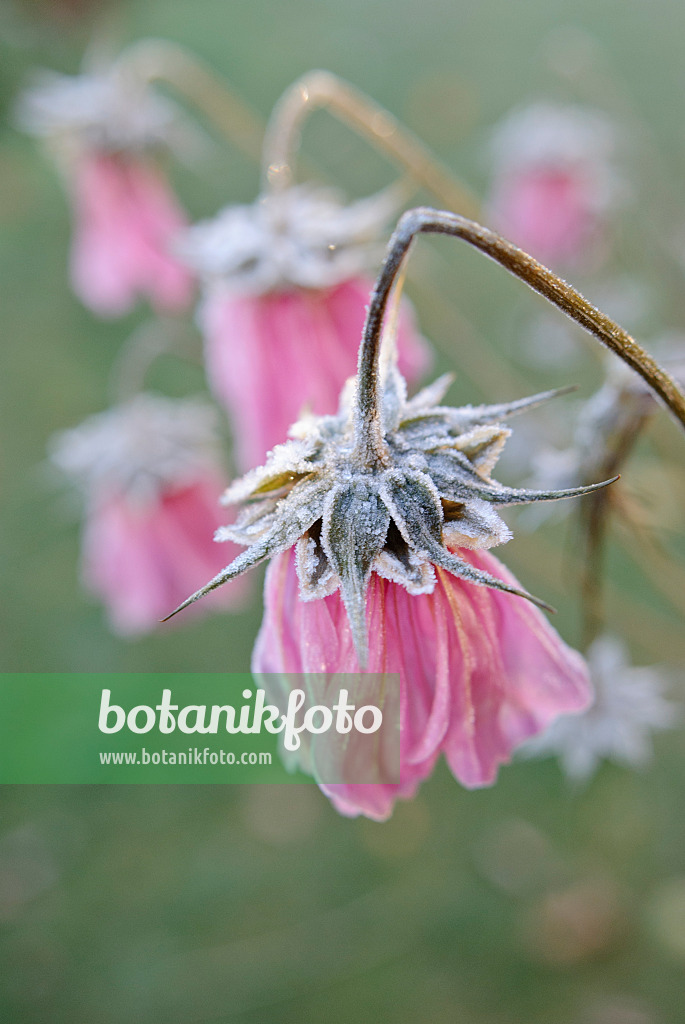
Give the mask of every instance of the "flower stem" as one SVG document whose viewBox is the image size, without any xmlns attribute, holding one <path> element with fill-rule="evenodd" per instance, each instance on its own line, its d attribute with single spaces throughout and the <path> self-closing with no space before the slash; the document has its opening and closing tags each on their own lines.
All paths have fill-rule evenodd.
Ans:
<svg viewBox="0 0 685 1024">
<path fill-rule="evenodd" d="M 445 205 L 474 215 L 478 210 L 479 204 L 469 191 L 461 185 L 416 136 L 398 122 L 395 117 L 364 94 L 330 72 L 314 71 L 305 75 L 289 87 L 278 102 L 268 124 L 264 144 L 264 191 L 279 192 L 293 185 L 295 155 L 298 150 L 304 119 L 315 110 L 325 108 L 368 139 L 375 147 L 402 166 L 416 185 L 424 187 Z"/>
<path fill-rule="evenodd" d="M 583 649 L 587 649 L 605 628 L 603 589 L 603 572 L 605 541 L 609 531 L 610 516 L 620 509 L 620 493 L 610 487 L 601 492 L 597 491 L 588 496 L 579 508 L 585 548 L 580 586 L 582 599 L 583 627 Z M 599 479 L 617 475 L 630 454 L 646 423 L 655 410 L 655 405 L 650 395 L 644 391 L 632 392 L 627 388 L 621 395 L 624 410 L 623 423 L 619 419 L 605 442 L 605 449 L 600 460 L 593 466 Z M 644 545 L 640 542 L 632 547 L 642 550 Z M 590 482 L 587 472 L 584 479 Z M 632 414 L 625 415 L 628 408 Z"/>
<path fill-rule="evenodd" d="M 588 301 L 576 290 L 529 255 L 496 233 L 457 214 L 423 207 L 408 211 L 401 218 L 389 242 L 387 254 L 372 294 L 363 333 L 359 356 L 357 407 L 355 442 L 358 456 L 371 465 L 384 461 L 385 444 L 381 427 L 379 375 L 379 353 L 382 324 L 390 290 L 414 238 L 421 233 L 439 233 L 461 238 L 501 265 L 555 305 L 594 336 L 638 373 L 685 428 L 685 395 L 672 376 L 662 369 L 628 333 Z"/>
<path fill-rule="evenodd" d="M 224 79 L 179 44 L 159 39 L 147 39 L 133 44 L 118 58 L 117 67 L 121 73 L 137 75 L 142 82 L 161 81 L 171 86 L 200 109 L 227 139 L 250 158 L 259 161 L 261 155 L 263 128 L 260 117 L 234 94 Z"/>
</svg>

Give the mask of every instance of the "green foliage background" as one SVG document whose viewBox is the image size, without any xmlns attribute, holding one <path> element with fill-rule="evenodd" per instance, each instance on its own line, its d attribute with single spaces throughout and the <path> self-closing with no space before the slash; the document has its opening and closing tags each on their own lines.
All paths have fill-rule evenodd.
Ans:
<svg viewBox="0 0 685 1024">
<path fill-rule="evenodd" d="M 606 765 L 588 788 L 574 792 L 552 762 L 515 763 L 490 791 L 466 792 L 442 769 L 386 824 L 341 819 L 314 787 L 6 787 L 0 796 L 0 1018 L 20 1024 L 151 1024 L 388 1021 L 475 1024 L 675 1024 L 682 1020 L 682 972 L 685 959 L 685 787 L 682 731 L 659 736 L 655 761 L 641 774 Z M 5 115 L 0 136 L 0 286 L 2 298 L 2 384 L 0 480 L 2 491 L 2 663 L 3 671 L 238 671 L 246 669 L 261 610 L 257 577 L 252 608 L 235 617 L 215 616 L 143 640 L 124 642 L 107 631 L 100 608 L 79 589 L 77 511 L 44 467 L 46 439 L 108 404 L 107 378 L 121 343 L 146 314 L 140 310 L 122 322 L 98 322 L 69 294 L 66 271 L 69 217 L 60 182 L 33 142 L 16 133 L 9 116 L 13 98 L 34 64 L 76 73 L 93 21 L 107 15 L 123 42 L 154 34 L 183 42 L 226 76 L 264 117 L 287 84 L 311 67 L 327 67 L 360 87 L 407 122 L 480 194 L 487 182 L 484 148 L 489 127 L 515 104 L 541 97 L 600 105 L 631 127 L 636 191 L 647 212 L 622 225 L 614 256 L 616 269 L 648 284 L 656 300 L 643 325 L 646 335 L 683 328 L 683 279 L 659 263 L 662 233 L 685 219 L 685 104 L 681 69 L 685 8 L 666 0 L 524 0 L 395 2 L 136 0 L 102 10 L 86 3 L 2 1 L 0 9 L 0 97 Z M 440 241 L 419 254 L 414 296 L 424 331 L 438 346 L 437 368 L 457 368 L 454 401 L 500 400 L 569 381 L 565 372 L 531 368 L 517 356 L 527 317 L 540 305 L 481 258 Z M 682 663 L 685 652 L 681 606 L 647 579 L 631 557 L 631 541 L 610 551 L 609 613 L 639 662 Z M 571 642 L 578 640 L 578 615 L 564 550 L 574 548 L 567 525 L 550 525 L 538 536 L 516 538 L 506 559 L 528 586 L 560 606 L 557 624 Z M 348 132 L 320 114 L 308 129 L 306 149 L 319 171 L 359 196 L 387 182 L 388 167 Z M 256 194 L 257 170 L 224 146 L 210 151 L 199 173 L 177 169 L 176 185 L 195 218 Z M 670 549 L 682 558 L 682 439 L 662 414 L 636 458 L 636 473 L 657 465 Z M 150 382 L 175 395 L 202 388 L 201 370 L 172 362 L 157 367 Z M 597 360 L 584 355 L 572 370 L 587 395 L 600 380 Z"/>
</svg>

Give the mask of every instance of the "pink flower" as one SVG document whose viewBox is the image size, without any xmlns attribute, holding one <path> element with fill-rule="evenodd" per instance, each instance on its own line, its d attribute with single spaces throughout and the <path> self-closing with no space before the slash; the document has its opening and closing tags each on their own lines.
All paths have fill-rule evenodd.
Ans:
<svg viewBox="0 0 685 1024">
<path fill-rule="evenodd" d="M 491 475 L 510 432 L 503 421 L 555 395 L 549 392 L 503 404 L 452 408 L 441 403 L 451 379 L 446 375 L 409 399 L 383 319 L 398 267 L 414 237 L 422 231 L 462 230 L 462 218 L 421 207 L 402 216 L 370 302 L 360 349 L 358 376 L 344 390 L 337 415 L 306 416 L 292 429 L 292 439 L 272 449 L 265 464 L 232 484 L 222 500 L 244 506 L 235 522 L 216 536 L 242 544 L 247 549 L 173 611 L 172 616 L 269 558 L 264 621 L 253 658 L 253 671 L 260 677 L 278 674 L 270 683 L 275 698 L 303 688 L 286 676 L 305 674 L 305 689 L 323 677 L 324 692 L 332 675 L 369 669 L 378 686 L 399 699 L 399 731 L 378 739 L 358 774 L 362 747 L 355 741 L 338 743 L 329 751 L 314 744 L 298 755 L 300 766 L 314 773 L 341 812 L 387 819 L 396 798 L 411 796 L 443 750 L 454 773 L 467 786 L 489 785 L 517 746 L 546 727 L 558 715 L 583 709 L 590 699 L 590 683 L 582 658 L 568 649 L 531 604 L 549 608 L 527 592 L 485 550 L 510 540 L 511 534 L 498 508 L 588 494 L 612 481 L 561 491 L 532 491 L 499 484 Z M 390 740 L 400 737 L 399 772 L 392 772 Z M 284 748 L 291 753 L 299 749 L 284 737 Z M 388 691 L 393 674 L 400 682 Z"/>
<path fill-rule="evenodd" d="M 171 247 L 178 232 L 186 226 L 186 219 L 158 165 L 159 153 L 188 151 L 193 135 L 174 105 L 151 89 L 147 80 L 123 61 L 71 77 L 44 71 L 18 99 L 17 118 L 26 131 L 47 142 L 63 173 L 72 200 L 75 222 L 71 261 L 72 283 L 78 297 L 98 314 L 109 316 L 127 313 L 140 297 L 148 298 L 159 311 L 179 311 L 190 303 L 193 278 L 174 256 Z"/>
<path fill-rule="evenodd" d="M 205 338 L 206 366 L 210 388 L 232 417 L 238 463 L 243 471 L 262 462 L 267 451 L 284 440 L 291 425 L 305 412 L 334 413 L 343 383 L 356 372 L 358 349 L 372 285 L 365 277 L 366 268 L 378 258 L 378 240 L 391 208 L 387 199 L 364 200 L 345 206 L 329 190 L 294 188 L 281 195 L 264 197 L 252 206 L 230 206 L 212 220 L 191 227 L 177 249 L 202 280 L 204 292 L 198 319 Z M 410 306 L 403 302 L 396 335 L 401 369 L 412 382 L 426 369 L 429 360 L 426 345 L 416 329 Z"/>
<path fill-rule="evenodd" d="M 218 503 L 223 488 L 215 429 L 215 411 L 203 403 L 191 399 L 175 400 L 152 394 L 140 394 L 128 402 L 90 418 L 78 427 L 58 435 L 52 443 L 52 461 L 81 487 L 85 501 L 85 521 L 82 551 L 82 576 L 85 586 L 104 602 L 112 629 L 121 634 L 140 634 L 158 628 L 161 619 L 191 589 L 222 568 L 226 552 L 212 540 L 215 533 L 227 520 Z M 214 607 L 232 608 L 244 598 L 245 589 L 240 584 L 227 590 Z"/>
<path fill-rule="evenodd" d="M 82 576 L 85 587 L 104 603 L 112 630 L 123 635 L 141 634 L 159 628 L 160 620 L 192 589 L 223 566 L 224 554 L 213 541 L 213 535 L 227 517 L 220 515 L 219 498 L 223 488 L 219 480 L 208 477 L 182 488 L 164 487 L 148 500 L 139 503 L 123 492 L 100 495 L 94 498 L 87 514 L 82 546 Z M 244 596 L 244 588 L 239 584 L 216 595 L 221 599 L 212 601 L 213 608 L 231 608 Z"/>
<path fill-rule="evenodd" d="M 497 226 L 502 233 L 515 240 L 523 248 L 537 255 L 543 261 L 558 263 L 575 259 L 581 254 L 584 246 L 589 243 L 599 226 L 588 200 L 588 184 L 577 171 L 552 167 L 540 167 L 509 176 L 500 181 L 492 202 Z"/>
<path fill-rule="evenodd" d="M 338 811 L 349 816 L 364 815 L 382 821 L 391 815 L 395 799 L 411 798 L 443 752 L 455 777 L 469 789 L 493 783 L 500 765 L 509 762 L 516 747 L 541 732 L 560 715 L 583 710 L 591 701 L 591 687 L 583 658 L 566 646 L 538 609 L 519 596 L 475 585 L 436 567 L 437 582 L 432 593 L 413 595 L 400 584 L 372 574 L 367 595 L 366 620 L 370 641 L 368 672 L 400 674 L 400 784 L 322 785 Z M 254 673 L 353 673 L 361 670 L 340 590 L 320 600 L 301 601 L 294 549 L 278 555 L 268 567 L 265 592 L 265 614 L 253 656 Z M 517 581 L 490 553 L 460 548 L 458 555 L 473 566 L 519 588 Z"/>
<path fill-rule="evenodd" d="M 572 264 L 597 252 L 604 238 L 608 210 L 617 198 L 619 182 L 609 162 L 615 145 L 615 128 L 602 114 L 580 108 L 536 104 L 511 114 L 497 129 L 493 142 L 495 177 L 490 204 L 493 219 L 498 230 L 542 261 L 554 264 Z"/>
<path fill-rule="evenodd" d="M 75 224 L 71 260 L 71 274 L 74 290 L 83 303 L 101 315 L 118 315 L 129 311 L 140 297 L 147 297 L 158 311 L 180 311 L 188 305 L 192 292 L 192 275 L 170 254 L 173 240 L 185 225 L 185 217 L 159 170 L 139 157 L 94 152 L 82 156 L 77 162 L 72 189 Z"/>
<path fill-rule="evenodd" d="M 343 383 L 355 372 L 357 355 L 371 283 L 362 278 L 351 278 L 336 286 L 321 290 L 294 288 L 257 295 L 237 295 L 218 290 L 206 298 L 199 315 L 205 338 L 205 358 L 209 383 L 218 400 L 228 409 L 235 425 L 236 462 L 244 469 L 261 464 L 267 452 L 284 439 L 289 428 L 305 409 L 318 415 L 335 411 Z M 406 377 L 415 381 L 427 366 L 427 351 L 416 327 L 411 307 L 404 303 L 398 331 L 399 366 Z"/>
</svg>

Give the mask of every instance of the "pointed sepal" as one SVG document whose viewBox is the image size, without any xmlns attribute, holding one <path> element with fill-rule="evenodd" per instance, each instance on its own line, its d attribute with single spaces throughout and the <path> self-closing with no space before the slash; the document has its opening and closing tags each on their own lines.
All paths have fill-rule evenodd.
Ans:
<svg viewBox="0 0 685 1024">
<path fill-rule="evenodd" d="M 390 520 L 389 513 L 373 486 L 362 481 L 335 489 L 327 501 L 323 516 L 322 544 L 332 568 L 339 578 L 341 594 L 347 612 L 360 665 L 365 666 L 368 662 L 368 643 L 365 610 L 366 594 L 374 560 L 384 546 Z"/>
</svg>

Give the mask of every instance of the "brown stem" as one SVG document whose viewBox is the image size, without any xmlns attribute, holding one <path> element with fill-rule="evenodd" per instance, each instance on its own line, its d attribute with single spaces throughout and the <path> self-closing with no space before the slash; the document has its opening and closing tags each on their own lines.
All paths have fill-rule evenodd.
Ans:
<svg viewBox="0 0 685 1024">
<path fill-rule="evenodd" d="M 581 588 L 583 616 L 583 637 L 585 650 L 597 638 L 604 625 L 603 571 L 605 542 L 608 532 L 610 515 L 617 509 L 617 494 L 612 488 L 591 494 L 581 507 L 581 521 L 585 537 L 584 565 L 581 578 Z M 618 421 L 616 430 L 611 430 L 606 440 L 607 447 L 601 459 L 593 467 L 599 480 L 617 475 L 634 447 L 646 423 L 654 411 L 654 403 L 645 391 L 626 396 L 627 402 L 632 396 L 631 413 L 622 424 Z"/>
<path fill-rule="evenodd" d="M 390 289 L 415 236 L 420 233 L 442 233 L 465 240 L 518 277 L 576 321 L 640 375 L 685 427 L 685 396 L 674 378 L 658 365 L 628 333 L 584 298 L 580 293 L 529 255 L 496 233 L 457 214 L 423 207 L 405 212 L 390 240 L 386 257 L 371 297 L 359 353 L 356 440 L 357 453 L 371 464 L 383 461 L 384 445 L 381 429 L 378 365 L 381 329 Z"/>
<path fill-rule="evenodd" d="M 361 92 L 331 73 L 323 71 L 313 71 L 302 77 L 289 88 L 277 103 L 268 125 L 264 145 L 264 190 L 275 192 L 285 190 L 293 184 L 295 155 L 299 147 L 302 127 L 307 115 L 323 107 L 367 138 L 378 149 L 405 169 L 416 185 L 424 187 L 445 205 L 472 215 L 478 212 L 479 204 L 467 189 L 459 183 L 416 136 L 398 122 L 394 116 Z"/>
<path fill-rule="evenodd" d="M 582 507 L 582 518 L 585 546 L 583 565 L 580 583 L 580 592 L 582 612 L 582 649 L 587 650 L 602 630 L 604 619 L 604 604 L 602 583 L 604 562 L 604 552 L 610 505 L 610 497 L 604 494 L 599 501 L 596 493 L 590 496 L 589 508 Z"/>
</svg>

